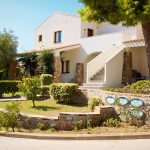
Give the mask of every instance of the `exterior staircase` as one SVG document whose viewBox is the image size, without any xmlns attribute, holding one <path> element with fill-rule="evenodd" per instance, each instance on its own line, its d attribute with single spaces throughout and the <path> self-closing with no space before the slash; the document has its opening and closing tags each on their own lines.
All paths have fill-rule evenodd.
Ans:
<svg viewBox="0 0 150 150">
<path fill-rule="evenodd" d="M 105 74 L 106 65 L 109 61 L 123 50 L 124 50 L 125 46 L 126 45 L 122 45 L 118 47 L 119 46 L 114 45 L 107 50 L 103 52 L 87 64 L 87 83 L 83 83 L 83 86 L 80 86 L 79 89 L 84 89 L 82 90 L 89 89 L 102 89 L 107 87 L 107 83 L 106 79 L 107 81 Z"/>
</svg>

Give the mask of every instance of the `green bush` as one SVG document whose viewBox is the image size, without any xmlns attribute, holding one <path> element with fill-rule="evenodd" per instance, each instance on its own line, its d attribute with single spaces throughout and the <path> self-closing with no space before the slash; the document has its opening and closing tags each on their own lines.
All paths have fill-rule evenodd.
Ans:
<svg viewBox="0 0 150 150">
<path fill-rule="evenodd" d="M 32 100 L 33 104 L 33 107 L 35 107 L 35 101 L 37 98 L 37 94 L 41 93 L 40 92 L 40 88 L 39 90 L 40 84 L 40 82 L 38 77 L 30 77 L 30 76 L 27 78 L 23 78 L 21 82 L 20 82 L 18 86 L 20 91 L 26 96 L 27 96 L 27 99 Z"/>
<path fill-rule="evenodd" d="M 103 126 L 110 127 L 120 127 L 121 125 L 121 123 L 118 119 L 110 118 L 111 119 L 107 119 L 104 123 L 103 121 Z"/>
<path fill-rule="evenodd" d="M 5 127 L 6 129 L 11 128 L 12 128 L 13 133 L 14 132 L 16 127 L 18 127 L 18 120 L 21 118 L 19 117 L 20 111 L 20 103 L 16 102 L 12 102 L 11 104 L 6 106 L 5 111 L 6 112 L 1 112 L 0 115 L 0 127 Z"/>
<path fill-rule="evenodd" d="M 19 81 L 4 80 L 1 80 L 0 83 L 0 96 L 1 98 L 3 94 L 6 93 L 12 93 L 13 97 L 15 93 L 19 91 L 18 86 L 17 86 L 19 82 Z"/>
<path fill-rule="evenodd" d="M 144 94 L 150 94 L 150 80 L 143 80 L 139 81 L 131 85 L 131 90 L 133 93 Z"/>
<path fill-rule="evenodd" d="M 51 84 L 50 87 L 50 94 L 58 103 L 69 104 L 80 104 L 84 105 L 87 104 L 87 100 L 85 96 L 78 90 L 78 84 L 72 83 L 53 83 L 55 84 Z"/>
<path fill-rule="evenodd" d="M 93 97 L 88 100 L 88 104 L 92 112 L 93 110 L 94 112 L 95 106 L 99 106 L 101 102 L 102 105 L 102 101 L 98 98 Z"/>
<path fill-rule="evenodd" d="M 44 86 L 45 85 L 50 85 L 53 81 L 53 76 L 50 74 L 42 74 L 40 77 L 41 84 Z"/>
<path fill-rule="evenodd" d="M 120 88 L 107 88 L 104 90 L 111 92 L 120 92 Z"/>
<path fill-rule="evenodd" d="M 50 91 L 50 86 L 46 85 L 44 86 L 40 86 L 40 91 L 41 95 L 46 97 L 50 97 L 50 93 L 49 95 Z"/>
</svg>

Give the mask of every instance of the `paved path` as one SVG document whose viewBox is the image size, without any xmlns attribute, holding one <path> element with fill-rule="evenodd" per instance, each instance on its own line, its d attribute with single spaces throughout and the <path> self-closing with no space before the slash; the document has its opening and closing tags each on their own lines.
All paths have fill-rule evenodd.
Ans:
<svg viewBox="0 0 150 150">
<path fill-rule="evenodd" d="M 11 138 L 5 137 L 0 137 L 0 150 L 150 150 L 150 138 L 148 141 L 147 139 L 141 140 L 122 140 L 106 141 L 69 141 L 43 140 L 24 139 Z"/>
</svg>

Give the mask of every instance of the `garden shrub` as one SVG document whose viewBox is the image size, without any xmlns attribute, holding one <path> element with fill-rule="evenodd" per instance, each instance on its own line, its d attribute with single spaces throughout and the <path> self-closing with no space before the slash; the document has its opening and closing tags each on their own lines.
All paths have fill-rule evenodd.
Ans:
<svg viewBox="0 0 150 150">
<path fill-rule="evenodd" d="M 5 80 L 1 80 L 0 83 L 0 96 L 1 98 L 3 94 L 6 93 L 12 93 L 13 97 L 15 94 L 15 93 L 19 91 L 18 86 L 17 86 L 19 82 L 19 81 Z"/>
<path fill-rule="evenodd" d="M 49 74 L 42 74 L 40 77 L 40 79 L 42 86 L 46 85 L 50 85 L 53 81 L 53 75 Z"/>
<path fill-rule="evenodd" d="M 110 118 L 111 119 L 107 119 L 104 123 L 103 121 L 103 126 L 110 127 L 120 127 L 121 125 L 121 123 L 118 119 Z"/>
<path fill-rule="evenodd" d="M 50 87 L 50 94 L 58 103 L 69 104 L 80 104 L 84 105 L 88 103 L 87 102 L 86 98 L 78 89 L 78 84 L 72 83 L 53 83 L 55 84 L 51 84 Z"/>
<path fill-rule="evenodd" d="M 93 110 L 94 112 L 95 106 L 99 106 L 101 102 L 102 105 L 102 100 L 98 99 L 100 98 L 93 97 L 88 100 L 88 104 L 92 112 Z"/>
<path fill-rule="evenodd" d="M 39 90 L 40 88 L 40 93 L 41 95 L 46 97 L 50 97 L 50 93 L 49 95 L 50 91 L 50 86 L 46 85 L 44 86 L 40 86 Z"/>
<path fill-rule="evenodd" d="M 139 81 L 131 85 L 131 91 L 135 93 L 144 94 L 150 94 L 150 80 L 143 80 Z"/>
<path fill-rule="evenodd" d="M 5 111 L 6 112 L 1 112 L 0 115 L 0 125 L 1 127 L 5 127 L 6 129 L 11 128 L 12 128 L 13 133 L 14 132 L 16 127 L 20 127 L 18 126 L 18 122 L 20 118 L 19 116 L 20 112 L 20 103 L 16 102 L 12 102 L 11 104 L 6 106 Z"/>
<path fill-rule="evenodd" d="M 111 92 L 120 92 L 120 88 L 107 88 L 104 90 Z"/>
</svg>

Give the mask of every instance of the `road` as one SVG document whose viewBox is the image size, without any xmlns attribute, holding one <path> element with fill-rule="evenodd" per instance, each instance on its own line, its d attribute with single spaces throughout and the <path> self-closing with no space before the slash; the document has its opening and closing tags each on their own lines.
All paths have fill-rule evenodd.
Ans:
<svg viewBox="0 0 150 150">
<path fill-rule="evenodd" d="M 47 140 L 42 140 L 24 139 L 16 138 L 0 137 L 0 150 L 150 150 L 150 144 L 149 146 L 150 140 L 150 139 L 138 140 L 120 140 L 98 141 L 65 141 Z"/>
</svg>

